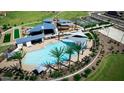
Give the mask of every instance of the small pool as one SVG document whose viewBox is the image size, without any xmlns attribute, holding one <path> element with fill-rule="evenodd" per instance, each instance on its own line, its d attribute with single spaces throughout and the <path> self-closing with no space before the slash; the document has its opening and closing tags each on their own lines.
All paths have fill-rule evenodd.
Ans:
<svg viewBox="0 0 124 93">
<path fill-rule="evenodd" d="M 62 47 L 66 47 L 70 44 L 66 44 L 60 41 L 56 42 L 58 43 L 47 44 L 49 45 L 45 46 L 46 47 L 35 51 L 34 51 L 27 53 L 23 60 L 23 62 L 24 64 L 35 65 L 37 66 L 45 63 L 46 62 L 50 62 L 51 64 L 55 64 L 56 63 L 56 59 L 50 55 L 52 53 L 50 51 L 56 47 L 58 48 Z M 64 54 L 61 59 L 62 62 L 67 60 L 69 57 L 69 55 L 68 54 Z"/>
</svg>

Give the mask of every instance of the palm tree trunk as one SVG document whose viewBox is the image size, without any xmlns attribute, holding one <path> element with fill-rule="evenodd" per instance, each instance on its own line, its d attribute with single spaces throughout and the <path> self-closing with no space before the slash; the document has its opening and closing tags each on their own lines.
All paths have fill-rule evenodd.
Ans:
<svg viewBox="0 0 124 93">
<path fill-rule="evenodd" d="M 61 65 L 68 68 L 68 66 L 67 66 L 62 63 L 60 63 Z"/>
<path fill-rule="evenodd" d="M 80 53 L 78 52 L 77 62 L 79 62 L 79 57 Z"/>
<path fill-rule="evenodd" d="M 58 40 L 60 40 L 60 32 L 58 32 Z"/>
<path fill-rule="evenodd" d="M 60 67 L 59 58 L 57 61 L 58 69 L 58 71 L 60 71 Z"/>
<path fill-rule="evenodd" d="M 49 64 L 50 69 L 51 67 L 52 69 L 57 71 L 57 69 L 56 69 L 50 65 Z"/>
<path fill-rule="evenodd" d="M 22 64 L 21 59 L 19 59 L 20 69 L 22 69 Z"/>
<path fill-rule="evenodd" d="M 82 48 L 82 56 L 84 51 Z"/>
<path fill-rule="evenodd" d="M 70 70 L 70 66 L 71 58 L 71 53 L 69 56 L 69 68 Z"/>
</svg>

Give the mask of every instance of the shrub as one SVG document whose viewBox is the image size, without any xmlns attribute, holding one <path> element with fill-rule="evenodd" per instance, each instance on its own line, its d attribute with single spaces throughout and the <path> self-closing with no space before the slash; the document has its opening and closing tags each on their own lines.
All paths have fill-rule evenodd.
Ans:
<svg viewBox="0 0 124 93">
<path fill-rule="evenodd" d="M 75 67 L 72 66 L 69 71 L 70 71 L 70 73 L 74 72 L 75 71 Z"/>
<path fill-rule="evenodd" d="M 73 78 L 75 81 L 79 81 L 81 78 L 80 74 L 76 74 Z"/>
<path fill-rule="evenodd" d="M 68 78 L 65 78 L 61 81 L 68 81 Z"/>
<path fill-rule="evenodd" d="M 7 25 L 10 26 L 10 24 Z"/>
<path fill-rule="evenodd" d="M 89 69 L 87 69 L 83 72 L 87 75 L 89 75 L 92 71 L 92 70 L 88 68 Z"/>
<path fill-rule="evenodd" d="M 33 80 L 37 80 L 37 76 L 33 75 L 30 77 L 30 80 L 35 81 Z"/>
<path fill-rule="evenodd" d="M 21 74 L 18 72 L 14 75 L 19 76 Z"/>
<path fill-rule="evenodd" d="M 64 74 L 61 73 L 63 72 L 55 71 L 51 73 L 51 77 L 54 78 L 60 77 Z"/>
<path fill-rule="evenodd" d="M 2 29 L 7 30 L 8 28 L 8 27 L 5 23 L 2 27 Z"/>
<path fill-rule="evenodd" d="M 5 75 L 3 76 L 8 77 L 12 77 L 14 75 L 10 72 L 7 72 L 3 74 Z"/>
<path fill-rule="evenodd" d="M 89 55 L 92 57 L 94 57 L 96 54 L 93 52 L 93 53 Z"/>
<path fill-rule="evenodd" d="M 88 64 L 90 61 L 91 60 L 90 57 L 86 57 L 85 60 L 85 64 Z"/>
<path fill-rule="evenodd" d="M 27 76 L 26 75 L 25 80 L 29 80 L 29 76 Z"/>
<path fill-rule="evenodd" d="M 14 24 L 15 27 L 18 25 Z"/>
<path fill-rule="evenodd" d="M 16 75 L 14 78 L 15 80 L 19 78 L 17 77 Z"/>
<path fill-rule="evenodd" d="M 108 22 L 103 21 L 99 23 L 99 25 L 103 25 L 108 24 L 110 23 Z"/>
<path fill-rule="evenodd" d="M 21 22 L 21 24 L 24 24 L 24 22 Z"/>
<path fill-rule="evenodd" d="M 96 67 L 92 66 L 92 70 L 95 70 L 95 68 Z"/>
<path fill-rule="evenodd" d="M 23 80 L 24 79 L 24 75 L 20 75 L 20 78 L 18 79 Z"/>
<path fill-rule="evenodd" d="M 10 42 L 10 40 L 11 34 L 9 33 L 7 34 L 5 34 L 4 39 L 3 43 L 4 42 Z"/>
<path fill-rule="evenodd" d="M 97 67 L 99 64 L 100 63 L 96 63 Z"/>
<path fill-rule="evenodd" d="M 82 77 L 87 78 L 87 75 L 82 73 L 81 74 Z"/>
</svg>

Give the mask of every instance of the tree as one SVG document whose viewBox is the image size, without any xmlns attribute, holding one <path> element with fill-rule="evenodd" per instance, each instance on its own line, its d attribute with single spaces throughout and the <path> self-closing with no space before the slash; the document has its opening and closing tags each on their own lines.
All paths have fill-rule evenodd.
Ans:
<svg viewBox="0 0 124 93">
<path fill-rule="evenodd" d="M 7 28 L 8 30 L 8 27 L 5 23 L 2 27 L 2 29 L 6 30 Z"/>
<path fill-rule="evenodd" d="M 22 67 L 22 60 L 23 58 L 26 54 L 26 52 L 22 51 L 18 51 L 17 53 L 16 51 L 12 57 L 12 59 L 17 59 L 19 62 L 20 68 L 19 68 L 21 71 Z"/>
<path fill-rule="evenodd" d="M 49 69 L 50 68 L 54 70 L 58 70 L 56 69 L 53 67 L 52 67 L 50 62 L 44 62 L 42 65 Z"/>
<path fill-rule="evenodd" d="M 77 45 L 79 44 L 74 44 L 73 48 L 78 55 L 77 58 L 77 62 L 79 62 L 80 52 L 82 48 L 81 44 Z"/>
<path fill-rule="evenodd" d="M 69 56 L 69 69 L 70 67 L 71 57 L 73 53 L 74 55 L 74 49 L 71 47 L 67 47 L 65 51 L 65 54 L 66 52 Z"/>
<path fill-rule="evenodd" d="M 61 62 L 60 62 L 62 55 L 63 57 L 64 52 L 64 48 L 60 47 L 59 50 L 56 46 L 56 48 L 50 51 L 51 52 L 51 56 L 55 58 L 56 58 L 57 62 L 56 62 L 58 66 L 58 70 L 60 70 L 60 66 Z"/>
</svg>

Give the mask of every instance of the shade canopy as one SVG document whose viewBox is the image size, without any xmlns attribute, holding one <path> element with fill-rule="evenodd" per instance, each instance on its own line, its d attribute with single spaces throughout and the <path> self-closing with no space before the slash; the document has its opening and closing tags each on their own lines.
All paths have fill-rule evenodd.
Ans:
<svg viewBox="0 0 124 93">
<path fill-rule="evenodd" d="M 20 38 L 16 39 L 16 44 L 21 44 L 35 40 L 41 39 L 45 36 L 41 34 L 40 35 L 30 36 L 22 38 Z"/>
</svg>

